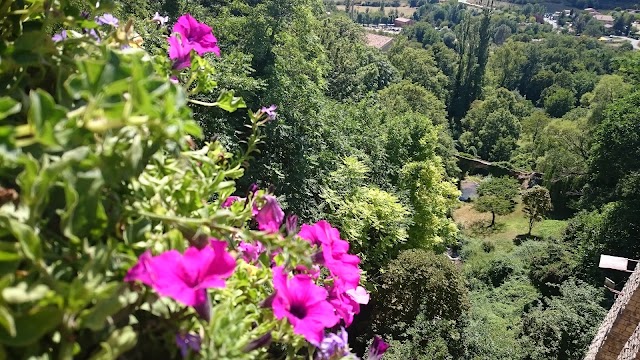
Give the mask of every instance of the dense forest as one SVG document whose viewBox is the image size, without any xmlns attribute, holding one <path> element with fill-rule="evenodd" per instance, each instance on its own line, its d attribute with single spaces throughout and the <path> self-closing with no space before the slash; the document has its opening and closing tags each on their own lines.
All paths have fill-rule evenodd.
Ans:
<svg viewBox="0 0 640 360">
<path fill-rule="evenodd" d="M 629 43 L 617 46 L 597 40 L 609 31 L 628 37 L 636 16 L 617 8 L 611 30 L 581 11 L 561 16 L 573 26 L 571 34 L 542 20 L 547 12 L 542 4 L 478 9 L 454 1 L 398 3 L 413 10 L 412 23 L 394 35 L 377 28 L 377 34 L 394 38 L 385 52 L 367 44 L 365 24 L 391 23 L 399 14 L 380 9 L 362 12 L 345 3 L 315 0 L 136 0 L 107 2 L 105 10 L 80 0 L 26 7 L 17 1 L 0 8 L 2 37 L 0 69 L 0 191 L 0 358 L 21 359 L 265 358 L 374 359 L 444 359 L 503 360 L 581 359 L 614 298 L 602 286 L 605 276 L 623 284 L 627 274 L 597 268 L 601 253 L 639 260 L 640 254 L 640 111 L 640 54 Z M 165 254 L 191 254 L 204 248 L 217 260 L 205 270 L 217 273 L 206 288 L 227 288 L 195 301 L 143 274 Z M 307 301 L 304 316 L 285 303 L 283 286 L 302 291 L 302 280 L 311 294 L 329 308 L 322 324 L 304 326 L 294 321 L 322 308 Z M 210 46 L 177 52 L 176 46 L 193 38 Z M 141 283 L 151 286 L 159 295 L 143 292 Z M 354 282 L 347 281 L 348 269 L 359 274 Z M 42 40 L 46 44 L 34 51 L 29 44 Z M 191 267 L 203 260 L 192 259 L 180 266 Z M 331 285 L 313 287 L 311 279 Z M 280 319 L 284 308 L 291 325 Z"/>
</svg>

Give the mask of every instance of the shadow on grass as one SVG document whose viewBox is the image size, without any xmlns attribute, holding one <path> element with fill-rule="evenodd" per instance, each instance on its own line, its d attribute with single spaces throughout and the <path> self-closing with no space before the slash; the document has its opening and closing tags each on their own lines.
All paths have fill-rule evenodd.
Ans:
<svg viewBox="0 0 640 360">
<path fill-rule="evenodd" d="M 513 241 L 515 245 L 520 245 L 524 242 L 528 240 L 539 241 L 543 240 L 543 238 L 535 235 L 522 234 L 516 236 Z"/>
<path fill-rule="evenodd" d="M 487 236 L 505 231 L 506 227 L 506 223 L 497 222 L 490 228 L 490 220 L 480 220 L 473 223 L 469 226 L 469 229 L 474 236 Z"/>
</svg>

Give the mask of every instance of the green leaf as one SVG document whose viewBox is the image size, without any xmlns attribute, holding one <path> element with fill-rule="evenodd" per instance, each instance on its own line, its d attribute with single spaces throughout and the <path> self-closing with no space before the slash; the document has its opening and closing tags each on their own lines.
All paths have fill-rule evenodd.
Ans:
<svg viewBox="0 0 640 360">
<path fill-rule="evenodd" d="M 101 343 L 102 349 L 89 358 L 91 360 L 110 360 L 119 358 L 123 354 L 134 347 L 137 342 L 137 335 L 131 326 L 127 326 L 123 328 L 115 330 L 106 341 Z"/>
<path fill-rule="evenodd" d="M 2 296 L 5 301 L 10 304 L 19 304 L 36 301 L 41 299 L 45 297 L 49 291 L 49 289 L 46 285 L 40 284 L 34 286 L 30 288 L 27 283 L 21 281 L 17 286 L 4 288 L 2 291 Z"/>
<path fill-rule="evenodd" d="M 234 91 L 226 91 L 221 93 L 217 101 L 217 103 L 220 108 L 229 112 L 233 112 L 240 108 L 246 108 L 246 105 L 244 101 L 241 97 L 234 97 Z"/>
<path fill-rule="evenodd" d="M 21 110 L 21 104 L 9 97 L 0 97 L 0 120 L 4 119 L 10 115 L 17 113 Z"/>
<path fill-rule="evenodd" d="M 79 323 L 81 327 L 90 329 L 94 331 L 98 331 L 104 328 L 107 318 L 119 311 L 127 305 L 126 301 L 126 297 L 120 297 L 121 293 L 126 287 L 126 285 L 118 283 L 112 283 L 107 285 L 105 290 L 101 293 L 105 297 L 98 301 L 95 306 L 82 312 L 79 318 Z"/>
<path fill-rule="evenodd" d="M 0 324 L 9 334 L 11 336 L 15 337 L 16 335 L 16 330 L 15 323 L 13 317 L 9 311 L 5 306 L 1 305 L 0 306 Z"/>
<path fill-rule="evenodd" d="M 11 346 L 26 346 L 32 344 L 41 338 L 41 337 L 57 327 L 62 320 L 63 311 L 56 307 L 47 307 L 43 308 L 31 309 L 28 313 L 14 316 L 15 326 L 15 336 L 11 335 L 11 332 L 4 327 L 0 327 L 0 343 Z"/>
<path fill-rule="evenodd" d="M 22 251 L 26 257 L 32 260 L 38 260 L 42 255 L 42 249 L 39 237 L 35 233 L 34 229 L 11 218 L 0 214 L 0 226 L 9 231 L 16 239 L 20 245 Z"/>
<path fill-rule="evenodd" d="M 66 112 L 63 108 L 57 105 L 51 95 L 40 89 L 30 92 L 30 106 L 28 114 L 28 122 L 32 125 L 36 139 L 42 144 L 51 147 L 60 148 L 56 136 L 56 125 L 65 118 Z"/>
<path fill-rule="evenodd" d="M 107 218 L 102 201 L 102 190 L 104 186 L 104 181 L 101 173 L 99 169 L 94 169 L 89 171 L 76 173 L 75 176 L 71 175 L 65 176 L 64 189 L 66 204 L 66 209 L 61 215 L 61 227 L 65 235 L 71 239 L 77 240 L 91 235 L 99 237 L 106 226 Z"/>
</svg>

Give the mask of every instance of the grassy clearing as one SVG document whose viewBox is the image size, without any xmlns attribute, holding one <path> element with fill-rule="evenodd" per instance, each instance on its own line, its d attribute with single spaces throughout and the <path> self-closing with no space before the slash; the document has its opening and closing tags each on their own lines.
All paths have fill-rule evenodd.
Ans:
<svg viewBox="0 0 640 360">
<path fill-rule="evenodd" d="M 525 217 L 522 211 L 522 204 L 518 201 L 514 212 L 505 216 L 497 216 L 495 228 L 488 228 L 491 218 L 491 213 L 480 213 L 474 210 L 472 203 L 462 203 L 460 207 L 454 211 L 453 218 L 466 235 L 477 238 L 492 240 L 497 243 L 508 242 L 512 242 L 519 235 L 527 234 L 528 228 L 528 221 Z M 546 219 L 541 222 L 535 224 L 532 233 L 535 236 L 543 238 L 554 237 L 560 237 L 566 226 L 566 221 Z"/>
</svg>

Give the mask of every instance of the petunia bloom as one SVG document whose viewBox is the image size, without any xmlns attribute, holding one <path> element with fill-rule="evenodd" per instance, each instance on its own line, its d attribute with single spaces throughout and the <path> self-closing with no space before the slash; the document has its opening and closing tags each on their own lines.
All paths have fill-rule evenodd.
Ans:
<svg viewBox="0 0 640 360">
<path fill-rule="evenodd" d="M 212 33 L 212 29 L 205 24 L 199 22 L 189 14 L 185 14 L 179 18 L 173 28 L 173 33 L 179 33 L 184 44 L 189 46 L 192 48 L 201 56 L 207 53 L 212 52 L 218 56 L 220 56 L 220 50 L 217 44 L 217 39 Z"/>
<path fill-rule="evenodd" d="M 268 107 L 262 107 L 260 110 L 261 113 L 266 114 L 269 120 L 275 120 L 277 116 L 277 111 L 276 113 L 277 106 L 272 104 Z"/>
<path fill-rule="evenodd" d="M 296 275 L 289 279 L 282 266 L 273 267 L 273 280 L 276 293 L 272 306 L 274 314 L 277 319 L 287 318 L 293 327 L 295 333 L 302 336 L 313 345 L 317 346 L 322 342 L 324 330 L 335 325 L 340 320 L 335 314 L 332 306 L 326 301 L 327 292 L 324 288 L 317 286 L 309 276 L 301 274 Z"/>
<path fill-rule="evenodd" d="M 336 311 L 337 315 L 343 319 L 346 327 L 350 326 L 353 321 L 355 315 L 360 312 L 360 304 L 366 304 L 369 300 L 369 295 L 364 288 L 360 287 L 345 291 L 335 284 L 329 288 L 329 295 L 328 300 L 332 305 Z"/>
<path fill-rule="evenodd" d="M 157 11 L 152 19 L 152 21 L 159 23 L 157 24 L 161 26 L 163 26 L 167 21 L 168 23 L 168 16 L 162 17 Z"/>
<path fill-rule="evenodd" d="M 110 25 L 114 27 L 117 27 L 119 23 L 119 20 L 111 14 L 110 13 L 106 13 L 96 18 L 95 20 L 98 25 Z"/>
<path fill-rule="evenodd" d="M 389 347 L 389 344 L 383 341 L 379 336 L 375 336 L 372 344 L 369 349 L 369 354 L 367 360 L 380 360 Z"/>
<path fill-rule="evenodd" d="M 259 257 L 265 250 L 264 245 L 260 241 L 256 241 L 252 243 L 241 241 L 239 245 L 238 244 L 238 249 L 242 255 L 243 260 L 248 263 L 256 261 Z"/>
<path fill-rule="evenodd" d="M 358 267 L 360 261 L 359 256 L 348 254 L 349 246 L 347 241 L 340 239 L 339 231 L 331 226 L 328 222 L 322 220 L 313 225 L 306 224 L 302 226 L 298 236 L 308 241 L 313 245 L 319 245 L 322 251 L 321 256 L 317 256 L 318 261 L 328 268 L 338 286 L 345 290 L 354 289 L 357 287 L 360 281 L 360 271 Z"/>
<path fill-rule="evenodd" d="M 178 70 L 191 66 L 191 50 L 193 49 L 190 45 L 186 44 L 182 41 L 176 36 L 172 36 L 168 38 L 169 46 L 169 58 L 174 60 L 173 69 Z"/>
<path fill-rule="evenodd" d="M 201 349 L 201 339 L 199 335 L 195 334 L 189 334 L 176 334 L 175 340 L 183 358 L 187 358 L 190 351 L 197 353 L 199 353 Z"/>
<path fill-rule="evenodd" d="M 66 39 L 67 38 L 67 34 L 66 30 L 63 30 L 59 33 L 53 35 L 52 39 L 55 43 L 56 41 L 56 43 Z"/>
<path fill-rule="evenodd" d="M 206 289 L 211 288 L 225 288 L 225 279 L 233 274 L 236 264 L 234 259 L 226 250 L 226 242 L 213 239 L 209 245 L 201 249 L 190 247 L 182 254 L 176 250 L 167 251 L 154 257 L 147 251 L 141 255 L 137 264 L 130 269 L 124 280 L 129 281 L 139 281 L 151 287 L 160 295 L 170 297 L 184 305 L 202 308 L 208 300 Z"/>
<path fill-rule="evenodd" d="M 263 231 L 274 232 L 278 232 L 284 218 L 284 213 L 279 205 L 277 200 L 275 196 L 269 195 L 264 196 L 265 203 L 259 210 L 257 215 L 255 217 L 258 224 L 259 229 Z"/>
<path fill-rule="evenodd" d="M 332 333 L 328 334 L 322 341 L 319 347 L 319 350 L 316 354 L 316 359 L 319 360 L 342 359 L 357 359 L 357 357 L 350 352 L 348 341 L 348 332 L 343 328 L 336 334 Z"/>
</svg>

